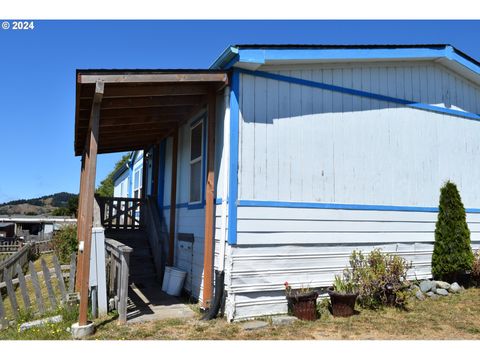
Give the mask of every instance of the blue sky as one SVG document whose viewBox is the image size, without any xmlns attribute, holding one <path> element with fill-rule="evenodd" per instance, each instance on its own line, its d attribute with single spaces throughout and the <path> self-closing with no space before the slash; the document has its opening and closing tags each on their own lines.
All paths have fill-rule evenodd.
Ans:
<svg viewBox="0 0 480 360">
<path fill-rule="evenodd" d="M 2 164 L 0 172 L 0 203 L 14 199 L 34 197 L 61 191 L 78 192 L 79 180 L 80 158 L 74 156 L 73 146 L 75 93 L 75 68 L 206 68 L 229 44 L 246 43 L 375 44 L 449 43 L 475 58 L 480 60 L 480 44 L 478 40 L 480 21 L 271 21 L 36 21 L 34 30 L 17 31 L 0 29 L 0 144 Z M 97 182 L 103 179 L 122 154 L 109 154 L 98 157 Z"/>
</svg>

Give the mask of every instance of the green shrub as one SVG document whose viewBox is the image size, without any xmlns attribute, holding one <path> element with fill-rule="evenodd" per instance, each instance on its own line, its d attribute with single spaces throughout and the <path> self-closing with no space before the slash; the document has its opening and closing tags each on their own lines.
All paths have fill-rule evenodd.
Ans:
<svg viewBox="0 0 480 360">
<path fill-rule="evenodd" d="M 64 264 L 69 263 L 71 254 L 77 251 L 78 247 L 77 234 L 77 225 L 66 225 L 59 230 L 55 232 L 52 239 L 55 253 L 59 259 L 60 262 Z"/>
<path fill-rule="evenodd" d="M 472 277 L 475 286 L 480 287 L 480 251 L 478 248 L 474 253 L 474 259 L 472 269 Z"/>
<path fill-rule="evenodd" d="M 350 268 L 343 271 L 344 281 L 355 284 L 355 288 L 359 294 L 357 301 L 362 307 L 375 309 L 385 305 L 401 307 L 403 309 L 406 305 L 409 294 L 408 288 L 410 283 L 406 280 L 407 272 L 411 267 L 411 264 L 401 257 L 397 255 L 383 254 L 379 249 L 375 249 L 365 256 L 361 251 L 353 251 L 350 257 Z"/>
<path fill-rule="evenodd" d="M 458 189 L 454 183 L 447 181 L 441 189 L 440 195 L 438 219 L 436 223 L 434 248 L 432 258 L 432 274 L 434 278 L 449 281 L 455 280 L 456 274 L 472 269 L 474 258 L 470 243 L 470 232 L 467 224 L 465 210 Z"/>
</svg>

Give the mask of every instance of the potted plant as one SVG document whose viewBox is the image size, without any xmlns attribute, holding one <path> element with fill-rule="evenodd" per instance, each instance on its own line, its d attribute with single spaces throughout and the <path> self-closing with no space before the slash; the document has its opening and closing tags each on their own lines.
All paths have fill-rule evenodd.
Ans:
<svg viewBox="0 0 480 360">
<path fill-rule="evenodd" d="M 289 312 L 299 319 L 304 320 L 311 321 L 315 321 L 317 318 L 316 300 L 318 297 L 318 292 L 313 290 L 308 287 L 303 287 L 299 289 L 292 289 L 288 282 L 284 282 L 285 289 Z"/>
<path fill-rule="evenodd" d="M 354 314 L 354 310 L 355 304 L 358 294 L 356 290 L 355 285 L 350 281 L 342 278 L 338 276 L 335 276 L 335 280 L 333 286 L 329 287 L 327 291 L 330 297 L 332 308 L 332 312 L 334 316 L 341 317 L 348 317 Z"/>
</svg>

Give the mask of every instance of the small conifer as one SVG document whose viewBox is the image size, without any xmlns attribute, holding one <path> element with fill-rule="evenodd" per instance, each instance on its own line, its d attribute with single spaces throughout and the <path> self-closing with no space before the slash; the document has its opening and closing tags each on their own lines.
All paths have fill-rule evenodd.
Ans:
<svg viewBox="0 0 480 360">
<path fill-rule="evenodd" d="M 454 183 L 447 181 L 441 189 L 440 195 L 438 219 L 436 223 L 434 248 L 432 259 L 432 274 L 435 279 L 440 279 L 448 281 L 455 279 L 456 275 L 467 270 L 471 270 L 474 258 L 470 242 L 470 232 L 466 220 L 466 214 L 458 189 Z"/>
</svg>

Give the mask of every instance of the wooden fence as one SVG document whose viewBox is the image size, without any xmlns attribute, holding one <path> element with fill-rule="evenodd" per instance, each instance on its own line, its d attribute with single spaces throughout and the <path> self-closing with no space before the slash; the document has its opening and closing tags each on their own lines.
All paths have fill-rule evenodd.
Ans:
<svg viewBox="0 0 480 360">
<path fill-rule="evenodd" d="M 54 288 L 54 283 L 51 279 L 56 279 L 57 288 L 62 302 L 66 301 L 69 294 L 74 292 L 75 275 L 76 265 L 76 254 L 72 254 L 71 258 L 70 265 L 60 265 L 56 255 L 53 256 L 53 268 L 48 268 L 47 264 L 44 258 L 41 259 L 41 271 L 36 270 L 34 264 L 30 261 L 28 265 L 29 274 L 24 274 L 23 269 L 17 262 L 14 269 L 15 279 L 9 270 L 4 269 L 4 282 L 0 283 L 0 329 L 8 326 L 10 322 L 18 319 L 21 310 L 35 312 L 39 314 L 43 314 L 49 309 L 56 309 L 59 303 Z M 22 301 L 24 307 L 20 307 L 15 288 L 19 288 Z M 4 294 L 6 295 L 5 300 L 8 298 L 10 305 L 10 311 L 5 307 Z M 48 296 L 48 302 L 45 301 L 43 297 L 45 290 Z M 66 278 L 68 278 L 68 289 L 67 287 Z M 43 281 L 39 281 L 41 277 Z"/>
<path fill-rule="evenodd" d="M 108 299 L 114 299 L 115 310 L 117 308 L 119 315 L 119 323 L 126 323 L 127 313 L 128 285 L 129 283 L 129 257 L 133 249 L 113 239 L 105 239 L 106 262 L 107 276 L 107 285 Z"/>
<path fill-rule="evenodd" d="M 11 278 L 18 264 L 22 269 L 28 261 L 30 255 L 31 249 L 31 244 L 27 244 L 22 247 L 18 248 L 17 252 L 14 253 L 0 263 L 0 282 L 5 281 L 5 272 L 7 272 Z"/>
<path fill-rule="evenodd" d="M 143 228 L 144 199 L 136 198 L 104 197 L 96 197 L 96 199 L 100 209 L 100 217 L 101 225 L 106 229 L 124 229 L 129 230 Z"/>
<path fill-rule="evenodd" d="M 5 240 L 0 242 L 0 253 L 16 253 L 22 246 L 22 242 L 15 240 L 11 239 L 13 240 Z"/>
<path fill-rule="evenodd" d="M 50 240 L 46 240 L 34 241 L 29 243 L 32 247 L 32 251 L 36 254 L 38 255 L 43 254 L 50 253 L 54 251 L 54 244 L 51 238 Z"/>
</svg>

